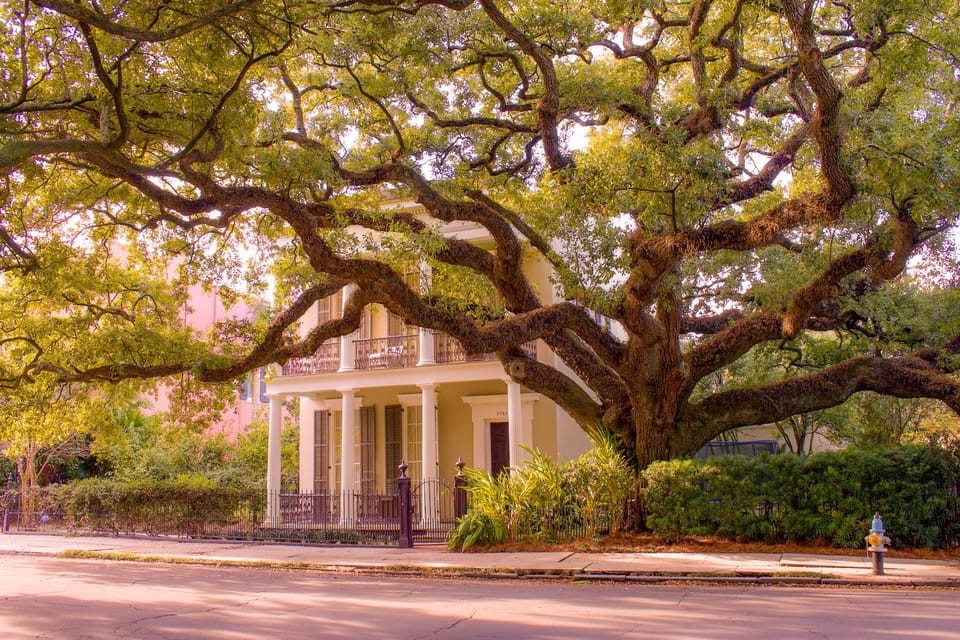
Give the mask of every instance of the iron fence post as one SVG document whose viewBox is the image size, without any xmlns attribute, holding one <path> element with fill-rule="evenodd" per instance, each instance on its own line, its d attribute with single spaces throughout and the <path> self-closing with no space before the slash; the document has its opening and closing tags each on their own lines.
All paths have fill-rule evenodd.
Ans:
<svg viewBox="0 0 960 640">
<path fill-rule="evenodd" d="M 456 520 L 458 520 L 467 514 L 467 503 L 466 478 L 463 471 L 465 464 L 459 456 L 456 464 L 457 472 L 454 482 L 454 515 Z"/>
<path fill-rule="evenodd" d="M 403 460 L 399 466 L 401 476 L 397 480 L 397 486 L 399 497 L 399 519 L 400 529 L 398 545 L 401 548 L 413 548 L 413 543 L 412 528 L 411 481 L 406 475 L 408 466 Z"/>
</svg>

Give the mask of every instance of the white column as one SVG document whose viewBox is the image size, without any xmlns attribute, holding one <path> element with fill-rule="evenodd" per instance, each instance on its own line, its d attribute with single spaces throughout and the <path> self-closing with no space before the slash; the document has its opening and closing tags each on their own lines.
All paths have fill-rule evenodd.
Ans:
<svg viewBox="0 0 960 640">
<path fill-rule="evenodd" d="M 341 430 L 341 521 L 344 526 L 351 526 L 354 522 L 356 514 L 354 495 L 356 488 L 356 464 L 355 409 L 356 401 L 354 389 L 342 389 L 338 390 L 342 395 Z"/>
<path fill-rule="evenodd" d="M 419 327 L 419 351 L 418 366 L 436 364 L 435 353 L 435 336 L 433 330 L 422 327 Z M 424 295 L 428 294 L 431 288 L 432 268 L 428 263 L 422 262 L 420 268 L 420 293 Z"/>
<path fill-rule="evenodd" d="M 267 481 L 267 502 L 268 506 L 267 523 L 272 526 L 280 525 L 281 458 L 282 434 L 282 399 L 278 396 L 269 396 L 269 421 L 268 444 Z"/>
<path fill-rule="evenodd" d="M 313 493 L 316 475 L 315 462 L 315 412 L 322 406 L 313 398 L 301 397 L 299 401 L 300 414 L 299 421 L 300 430 L 299 435 L 299 493 Z"/>
<path fill-rule="evenodd" d="M 436 364 L 435 345 L 435 335 L 433 330 L 421 327 L 419 329 L 419 353 L 417 366 L 431 365 Z"/>
<path fill-rule="evenodd" d="M 420 385 L 422 400 L 422 479 L 434 479 L 439 477 L 437 443 L 437 391 L 435 383 Z"/>
<path fill-rule="evenodd" d="M 537 394 L 528 394 L 522 395 L 522 427 L 520 433 L 520 444 L 532 449 L 534 445 L 533 429 L 534 417 L 534 403 L 541 397 Z M 530 454 L 526 451 L 521 449 L 521 460 L 530 460 Z"/>
<path fill-rule="evenodd" d="M 463 456 L 472 461 L 470 466 L 489 471 L 490 447 L 490 439 L 488 422 L 494 419 L 496 408 L 497 399 L 503 396 L 461 396 L 462 401 L 470 407 L 472 423 L 472 450 L 469 456 Z"/>
<path fill-rule="evenodd" d="M 509 431 L 509 460 L 510 466 L 517 467 L 521 461 L 529 459 L 529 454 L 520 448 L 519 444 L 530 444 L 523 442 L 523 425 L 521 389 L 520 384 L 512 380 L 507 380 L 507 403 Z"/>
<path fill-rule="evenodd" d="M 487 424 L 477 407 L 472 407 L 472 454 L 473 466 L 477 468 L 490 471 L 490 438 L 486 424 Z"/>
<path fill-rule="evenodd" d="M 341 336 L 340 345 L 340 366 L 339 371 L 353 371 L 356 367 L 356 362 L 354 344 L 354 333 Z M 344 286 L 342 300 L 342 309 L 345 310 L 350 297 L 356 289 L 356 285 L 352 283 Z"/>
<path fill-rule="evenodd" d="M 355 419 L 356 399 L 354 389 L 338 390 L 342 395 L 341 432 L 341 487 L 343 491 L 356 491 L 356 436 L 355 432 L 356 428 Z"/>
</svg>

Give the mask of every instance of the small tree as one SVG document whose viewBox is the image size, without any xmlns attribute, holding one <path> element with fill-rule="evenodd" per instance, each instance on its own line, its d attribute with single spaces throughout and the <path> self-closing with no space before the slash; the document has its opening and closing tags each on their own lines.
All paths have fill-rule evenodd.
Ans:
<svg viewBox="0 0 960 640">
<path fill-rule="evenodd" d="M 109 418 L 109 394 L 90 392 L 75 394 L 71 387 L 55 383 L 51 376 L 44 376 L 30 384 L 20 386 L 14 391 L 6 393 L 0 405 L 0 440 L 7 443 L 5 455 L 15 462 L 20 480 L 21 510 L 30 513 L 35 512 L 35 490 L 52 461 L 68 456 L 82 455 L 90 452 L 86 436 Z"/>
</svg>

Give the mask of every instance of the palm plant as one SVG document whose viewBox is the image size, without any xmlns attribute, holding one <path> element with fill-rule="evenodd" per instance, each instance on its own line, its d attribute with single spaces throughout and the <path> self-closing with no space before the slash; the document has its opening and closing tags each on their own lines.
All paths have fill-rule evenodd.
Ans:
<svg viewBox="0 0 960 640">
<path fill-rule="evenodd" d="M 451 548 L 468 549 L 476 544 L 489 545 L 526 539 L 555 540 L 573 537 L 576 533 L 592 537 L 616 527 L 623 513 L 632 480 L 632 472 L 612 435 L 597 428 L 591 437 L 594 447 L 575 461 L 557 462 L 537 451 L 528 449 L 530 460 L 517 467 L 510 467 L 496 476 L 475 468 L 466 468 L 467 486 L 472 498 L 471 511 L 459 521 L 449 540 Z"/>
</svg>

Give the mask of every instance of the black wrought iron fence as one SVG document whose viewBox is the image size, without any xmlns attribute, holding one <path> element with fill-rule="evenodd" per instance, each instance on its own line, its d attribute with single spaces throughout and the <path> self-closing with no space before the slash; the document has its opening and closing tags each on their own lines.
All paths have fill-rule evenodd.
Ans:
<svg viewBox="0 0 960 640">
<path fill-rule="evenodd" d="M 456 523 L 458 514 L 455 507 L 454 488 L 443 480 L 436 479 L 421 482 L 412 491 L 411 507 L 412 511 L 412 531 L 415 540 L 426 542 L 445 542 Z"/>
<path fill-rule="evenodd" d="M 231 503 L 219 498 L 214 509 L 204 508 L 203 504 L 137 500 L 106 505 L 93 503 L 65 510 L 22 511 L 12 503 L 2 510 L 3 530 L 18 532 L 53 531 L 118 535 L 141 535 L 211 539 L 362 544 L 397 544 L 400 538 L 401 524 L 401 502 L 399 494 L 345 491 L 326 493 L 280 493 L 264 498 L 259 494 L 254 497 L 239 495 Z M 412 489 L 410 504 L 410 535 L 413 542 L 445 542 L 456 521 L 453 487 L 442 481 L 435 480 L 416 484 Z"/>
<path fill-rule="evenodd" d="M 368 544 L 396 544 L 400 533 L 399 506 L 399 497 L 395 494 L 345 492 L 277 494 L 275 501 L 269 500 L 266 516 L 259 527 L 261 539 Z M 277 504 L 275 511 L 271 513 L 271 504 Z"/>
<path fill-rule="evenodd" d="M 527 536 L 546 541 L 560 541 L 604 535 L 610 532 L 612 520 L 608 506 L 589 506 L 581 504 L 570 504 L 562 506 L 544 506 L 523 510 L 523 514 L 518 514 L 519 525 Z"/>
</svg>

